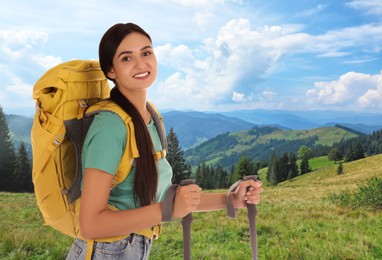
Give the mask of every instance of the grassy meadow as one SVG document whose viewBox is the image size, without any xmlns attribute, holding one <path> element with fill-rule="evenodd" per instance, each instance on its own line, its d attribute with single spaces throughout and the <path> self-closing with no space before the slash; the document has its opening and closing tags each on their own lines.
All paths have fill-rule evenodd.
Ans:
<svg viewBox="0 0 382 260">
<path fill-rule="evenodd" d="M 320 163 L 313 162 L 315 171 L 280 184 L 275 187 L 265 187 L 258 210 L 257 224 L 259 251 L 259 259 L 382 259 L 382 212 L 365 208 L 353 209 L 336 205 L 328 199 L 329 194 L 338 194 L 344 191 L 354 191 L 361 184 L 373 177 L 382 178 L 382 154 L 353 162 L 343 164 L 344 174 L 336 175 L 337 164 L 329 163 L 322 158 Z M 64 259 L 73 240 L 43 225 L 43 222 L 35 203 L 33 194 L 20 194 L 0 193 L 0 259 Z M 251 259 L 250 253 L 248 226 L 246 218 L 246 210 L 240 210 L 237 220 L 227 219 L 224 211 L 204 213 L 193 213 L 194 221 L 192 225 L 192 259 Z M 182 235 L 180 221 L 164 224 L 162 236 L 154 242 L 150 259 L 182 259 Z"/>
</svg>

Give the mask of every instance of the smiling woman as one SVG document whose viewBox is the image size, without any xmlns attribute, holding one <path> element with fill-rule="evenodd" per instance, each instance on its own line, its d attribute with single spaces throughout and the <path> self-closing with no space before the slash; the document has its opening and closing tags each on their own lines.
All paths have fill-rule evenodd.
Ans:
<svg viewBox="0 0 382 260">
<path fill-rule="evenodd" d="M 123 116 L 119 117 L 120 114 L 103 111 L 95 115 L 84 141 L 82 153 L 83 181 L 79 217 L 80 238 L 75 240 L 67 257 L 70 260 L 87 258 L 100 259 L 148 259 L 153 239 L 159 236 L 162 219 L 165 195 L 171 183 L 172 169 L 165 157 L 166 143 L 165 138 L 157 130 L 162 127 L 151 112 L 155 108 L 147 100 L 147 92 L 157 77 L 157 63 L 150 36 L 135 23 L 115 24 L 102 37 L 99 47 L 99 58 L 102 71 L 115 85 L 110 94 L 110 99 L 105 101 L 108 105 L 121 112 Z M 227 193 L 202 193 L 198 184 L 177 187 L 173 207 L 170 207 L 170 219 L 182 218 L 195 211 L 208 211 L 226 209 Z M 235 208 L 243 208 L 250 204 L 260 203 L 261 181 L 247 180 L 240 183 L 237 189 L 229 194 Z M 114 179 L 120 171 L 119 165 L 125 163 L 124 155 L 132 149 L 125 140 L 135 140 L 131 135 L 135 135 L 137 152 L 133 163 L 134 167 L 129 170 L 126 178 L 117 183 Z M 131 119 L 133 126 L 126 127 L 124 122 Z"/>
</svg>

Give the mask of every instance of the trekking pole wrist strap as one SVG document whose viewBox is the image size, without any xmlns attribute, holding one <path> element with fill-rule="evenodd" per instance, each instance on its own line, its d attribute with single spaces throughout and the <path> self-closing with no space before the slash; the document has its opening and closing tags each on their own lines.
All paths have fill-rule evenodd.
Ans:
<svg viewBox="0 0 382 260">
<path fill-rule="evenodd" d="M 227 193 L 226 208 L 226 214 L 228 218 L 236 218 L 237 214 L 237 209 L 235 208 L 234 207 L 233 203 L 232 192 L 235 192 L 239 186 L 242 181 L 252 180 L 256 181 L 258 178 L 258 176 L 256 175 L 248 175 L 250 176 L 245 176 L 244 175 L 243 180 L 239 180 L 230 186 Z M 247 208 L 252 206 L 256 206 L 252 204 L 247 204 Z"/>
<path fill-rule="evenodd" d="M 172 184 L 168 189 L 165 195 L 164 199 L 162 203 L 162 222 L 168 222 L 172 221 L 172 217 L 174 201 L 176 193 L 176 191 L 179 185 L 177 184 Z"/>
<path fill-rule="evenodd" d="M 186 186 L 190 184 L 194 184 L 195 183 L 195 179 L 187 179 L 182 181 L 181 180 L 180 184 L 172 184 L 168 189 L 165 195 L 162 205 L 162 222 L 168 222 L 172 221 L 172 216 L 174 204 L 175 194 L 176 196 L 176 191 L 179 186 Z"/>
</svg>

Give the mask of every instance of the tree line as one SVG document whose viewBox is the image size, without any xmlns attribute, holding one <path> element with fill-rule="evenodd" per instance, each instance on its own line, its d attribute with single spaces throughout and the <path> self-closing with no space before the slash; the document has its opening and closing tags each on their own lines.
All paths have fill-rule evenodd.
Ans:
<svg viewBox="0 0 382 260">
<path fill-rule="evenodd" d="M 33 187 L 31 179 L 31 161 L 28 155 L 25 143 L 21 142 L 19 147 L 15 147 L 12 142 L 12 140 L 7 121 L 1 105 L 0 106 L 0 191 L 17 192 L 33 192 Z"/>
<path fill-rule="evenodd" d="M 180 147 L 178 138 L 172 127 L 167 135 L 168 149 L 166 157 L 173 169 L 172 183 L 179 183 L 182 179 L 194 178 L 203 189 L 225 189 L 237 180 L 248 174 L 256 174 L 260 168 L 268 167 L 266 178 L 272 186 L 280 182 L 291 179 L 299 175 L 305 174 L 311 171 L 309 159 L 313 157 L 326 155 L 331 160 L 336 162 L 342 160 L 346 162 L 360 159 L 368 156 L 382 153 L 382 129 L 370 135 L 362 135 L 351 139 L 343 140 L 330 146 L 314 145 L 315 137 L 299 140 L 288 141 L 284 140 L 271 140 L 260 149 L 256 147 L 244 154 L 233 154 L 225 157 L 214 165 L 205 163 L 208 159 L 208 152 L 212 149 L 221 149 L 221 145 L 227 148 L 234 146 L 236 142 L 227 132 L 204 143 L 205 149 L 203 149 L 206 154 L 198 159 L 199 165 L 194 167 L 194 173 L 191 168 L 191 163 L 185 160 L 185 153 Z M 13 144 L 7 121 L 0 105 L 0 191 L 33 192 L 33 186 L 31 180 L 31 160 L 28 156 L 25 144 L 21 143 L 18 148 Z M 253 129 L 253 133 L 260 134 L 258 131 L 272 131 L 272 127 L 261 129 Z M 300 164 L 296 165 L 299 158 Z"/>
</svg>

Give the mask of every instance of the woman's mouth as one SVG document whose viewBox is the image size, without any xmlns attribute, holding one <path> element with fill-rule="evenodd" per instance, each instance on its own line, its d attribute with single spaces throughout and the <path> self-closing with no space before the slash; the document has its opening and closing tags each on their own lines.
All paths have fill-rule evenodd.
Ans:
<svg viewBox="0 0 382 260">
<path fill-rule="evenodd" d="M 148 77 L 150 73 L 151 72 L 145 71 L 147 72 L 144 72 L 133 75 L 134 78 L 139 79 L 143 79 Z"/>
</svg>

